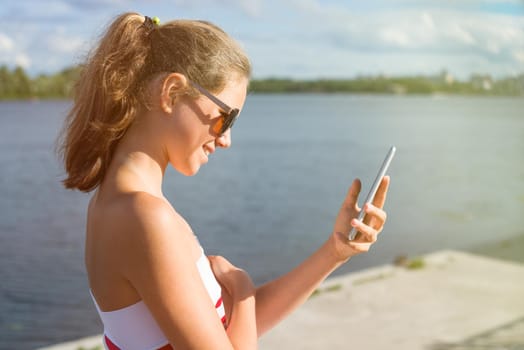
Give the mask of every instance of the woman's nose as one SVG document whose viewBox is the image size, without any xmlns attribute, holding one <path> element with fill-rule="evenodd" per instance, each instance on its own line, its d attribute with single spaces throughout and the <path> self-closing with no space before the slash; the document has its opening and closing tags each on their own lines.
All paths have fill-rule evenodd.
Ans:
<svg viewBox="0 0 524 350">
<path fill-rule="evenodd" d="M 231 129 L 228 129 L 220 136 L 216 138 L 216 145 L 223 148 L 229 148 L 231 145 Z"/>
</svg>

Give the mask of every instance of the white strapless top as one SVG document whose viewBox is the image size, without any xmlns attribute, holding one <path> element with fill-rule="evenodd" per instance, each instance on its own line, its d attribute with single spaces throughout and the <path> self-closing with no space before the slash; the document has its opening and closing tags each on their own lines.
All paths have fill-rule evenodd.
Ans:
<svg viewBox="0 0 524 350">
<path fill-rule="evenodd" d="M 101 311 L 92 293 L 91 294 L 92 298 L 97 309 L 99 315 L 104 326 L 104 344 L 107 350 L 145 350 L 172 349 L 166 337 L 163 333 L 144 302 L 140 301 L 134 304 L 124 308 L 108 312 Z M 226 325 L 226 318 L 221 296 L 221 288 L 216 280 L 211 268 L 209 261 L 202 250 L 202 254 L 196 263 L 199 273 L 211 299 L 216 308 L 218 316 L 224 325 Z"/>
</svg>

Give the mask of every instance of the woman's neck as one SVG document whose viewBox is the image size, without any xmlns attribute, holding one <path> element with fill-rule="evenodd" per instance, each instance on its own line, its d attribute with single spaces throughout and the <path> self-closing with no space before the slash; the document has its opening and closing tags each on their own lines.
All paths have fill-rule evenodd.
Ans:
<svg viewBox="0 0 524 350">
<path fill-rule="evenodd" d="M 159 197 L 163 197 L 162 192 L 162 183 L 165 170 L 167 166 L 168 162 L 161 149 L 155 149 L 155 145 L 146 143 L 145 140 L 152 140 L 153 138 L 142 135 L 145 130 L 139 130 L 136 125 L 132 125 L 120 141 L 116 149 L 107 175 L 112 178 L 117 189 L 124 191 L 144 191 Z"/>
</svg>

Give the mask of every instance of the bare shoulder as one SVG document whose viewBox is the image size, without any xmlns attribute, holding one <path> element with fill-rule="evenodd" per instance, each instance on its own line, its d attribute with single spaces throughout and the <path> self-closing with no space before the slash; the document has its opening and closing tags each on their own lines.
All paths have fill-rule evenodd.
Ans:
<svg viewBox="0 0 524 350">
<path fill-rule="evenodd" d="M 159 234 L 166 233 L 170 235 L 178 233 L 183 234 L 191 233 L 191 228 L 181 215 L 177 213 L 170 203 L 166 199 L 157 197 L 145 192 L 136 192 L 126 196 L 123 207 L 126 220 L 130 220 L 133 227 L 132 233 L 144 234 L 153 233 Z"/>
<path fill-rule="evenodd" d="M 189 225 L 186 221 L 171 205 L 167 200 L 152 195 L 144 192 L 137 192 L 129 195 L 125 200 L 125 204 L 122 205 L 124 218 L 122 218 L 125 229 L 125 234 L 129 244 L 129 252 L 133 254 L 133 258 L 148 258 L 143 254 L 159 254 L 159 250 L 168 249 L 172 252 L 182 253 L 195 250 L 196 246 L 196 241 L 193 233 Z"/>
<path fill-rule="evenodd" d="M 86 262 L 91 271 L 97 271 L 96 277 L 104 275 L 108 269 L 102 262 L 107 263 L 111 270 L 129 280 L 132 274 L 138 271 L 135 267 L 150 265 L 163 250 L 168 249 L 172 252 L 180 253 L 182 258 L 194 259 L 200 251 L 195 237 L 189 225 L 184 219 L 171 205 L 166 199 L 157 197 L 145 192 L 134 192 L 120 195 L 109 200 L 97 201 L 90 203 L 88 223 L 88 232 L 86 250 Z"/>
</svg>

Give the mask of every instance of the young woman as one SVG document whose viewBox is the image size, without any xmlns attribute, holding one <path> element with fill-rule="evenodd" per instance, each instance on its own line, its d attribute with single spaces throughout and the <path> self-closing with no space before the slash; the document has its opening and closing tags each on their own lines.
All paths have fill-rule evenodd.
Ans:
<svg viewBox="0 0 524 350">
<path fill-rule="evenodd" d="M 68 116 L 61 141 L 61 148 L 67 175 L 63 185 L 69 188 L 93 193 L 87 216 L 85 258 L 91 294 L 104 325 L 104 341 L 107 349 L 255 349 L 258 337 L 272 327 L 305 301 L 319 284 L 335 269 L 356 254 L 367 251 L 376 240 L 387 216 L 382 210 L 390 178 L 383 179 L 373 205 L 366 205 L 367 220 L 363 223 L 354 219 L 360 210 L 356 205 L 361 182 L 354 180 L 341 207 L 332 233 L 318 250 L 292 271 L 260 287 L 255 287 L 247 273 L 219 256 L 206 257 L 189 225 L 162 194 L 163 177 L 168 164 L 184 175 L 194 175 L 214 151 L 231 146 L 231 127 L 244 103 L 250 74 L 250 64 L 245 54 L 229 36 L 210 22 L 179 20 L 159 25 L 149 18 L 135 13 L 125 13 L 116 18 L 88 59 L 76 87 L 74 104 Z M 351 242 L 346 237 L 353 226 L 359 230 L 359 237 Z"/>
</svg>

